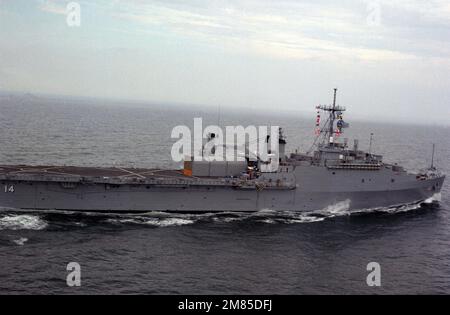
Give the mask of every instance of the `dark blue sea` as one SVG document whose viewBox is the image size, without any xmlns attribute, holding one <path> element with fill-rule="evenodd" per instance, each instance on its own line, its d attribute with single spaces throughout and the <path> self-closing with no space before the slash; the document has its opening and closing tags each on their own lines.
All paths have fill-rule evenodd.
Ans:
<svg viewBox="0 0 450 315">
<path fill-rule="evenodd" d="M 447 180 L 441 194 L 427 204 L 387 209 L 366 210 L 351 213 L 344 208 L 337 207 L 306 215 L 273 212 L 269 209 L 251 214 L 222 213 L 218 214 L 170 214 L 161 212 L 142 214 L 103 214 L 49 211 L 45 212 L 0 210 L 0 294 L 354 294 L 450 294 L 450 187 Z M 297 149 L 307 151 L 314 139 L 315 115 L 298 112 L 278 113 L 253 110 L 237 111 L 203 107 L 195 106 L 54 97 L 34 95 L 2 94 L 0 98 L 0 164 L 154 167 L 171 168 L 181 166 L 171 161 L 170 150 L 175 140 L 170 138 L 172 128 L 177 125 L 193 126 L 193 117 L 202 117 L 205 124 L 238 125 L 279 125 L 284 127 L 290 151 Z M 450 175 L 450 127 L 356 121 L 352 121 L 351 109 L 346 117 L 352 125 L 344 137 L 359 138 L 362 149 L 368 149 L 370 133 L 374 134 L 373 151 L 384 155 L 387 162 L 398 162 L 412 172 L 430 166 L 432 143 L 436 144 L 436 165 Z M 381 287 L 369 287 L 366 282 L 367 264 L 375 261 L 381 265 Z M 81 287 L 69 287 L 66 282 L 68 262 L 78 262 L 81 267 Z"/>
</svg>

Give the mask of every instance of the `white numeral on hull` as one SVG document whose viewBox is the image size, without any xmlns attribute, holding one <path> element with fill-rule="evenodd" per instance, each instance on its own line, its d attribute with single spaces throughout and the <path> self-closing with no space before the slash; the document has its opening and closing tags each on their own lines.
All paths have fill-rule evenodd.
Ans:
<svg viewBox="0 0 450 315">
<path fill-rule="evenodd" d="M 5 185 L 4 188 L 4 192 L 7 193 L 13 193 L 14 191 L 14 185 L 9 185 L 11 186 Z"/>
</svg>

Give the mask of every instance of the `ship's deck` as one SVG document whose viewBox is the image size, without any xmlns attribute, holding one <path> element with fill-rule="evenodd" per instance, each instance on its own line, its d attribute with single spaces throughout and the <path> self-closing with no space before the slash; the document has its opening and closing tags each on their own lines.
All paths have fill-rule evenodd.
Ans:
<svg viewBox="0 0 450 315">
<path fill-rule="evenodd" d="M 185 176 L 181 170 L 142 169 L 113 167 L 109 168 L 89 167 L 61 166 L 37 166 L 15 165 L 0 165 L 0 176 L 5 175 L 47 175 L 83 177 L 117 178 L 125 179 L 130 178 L 150 179 L 155 178 L 190 178 Z"/>
</svg>

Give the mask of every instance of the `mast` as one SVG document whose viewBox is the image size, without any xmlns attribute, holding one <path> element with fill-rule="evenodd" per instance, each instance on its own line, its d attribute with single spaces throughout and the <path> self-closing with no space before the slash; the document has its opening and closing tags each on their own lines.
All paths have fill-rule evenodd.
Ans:
<svg viewBox="0 0 450 315">
<path fill-rule="evenodd" d="M 435 143 L 433 143 L 432 156 L 431 165 L 431 169 L 434 169 L 434 164 L 435 148 Z"/>
<path fill-rule="evenodd" d="M 327 147 L 333 147 L 334 145 L 334 134 L 336 133 L 334 130 L 334 126 L 336 118 L 336 113 L 341 113 L 345 111 L 346 109 L 336 104 L 337 96 L 337 88 L 334 88 L 334 92 L 333 103 L 332 105 L 321 105 L 317 106 L 317 110 L 318 109 L 329 112 L 329 118 L 327 122 L 328 125 L 322 130 L 321 129 L 321 133 L 325 133 L 325 136 L 323 142 L 324 146 L 326 144 Z"/>
<path fill-rule="evenodd" d="M 337 92 L 337 88 L 334 88 L 334 95 L 332 109 L 330 112 L 329 132 L 329 140 L 330 146 L 334 141 L 333 142 L 334 129 L 334 122 L 336 118 L 335 112 L 336 104 Z"/>
</svg>

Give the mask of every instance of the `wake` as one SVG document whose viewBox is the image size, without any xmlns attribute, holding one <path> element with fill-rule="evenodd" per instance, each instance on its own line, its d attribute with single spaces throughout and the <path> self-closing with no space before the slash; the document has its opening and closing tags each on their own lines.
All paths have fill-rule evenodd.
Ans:
<svg viewBox="0 0 450 315">
<path fill-rule="evenodd" d="M 64 222 L 78 228 L 82 228 L 94 224 L 99 224 L 116 226 L 131 225 L 138 225 L 156 228 L 181 227 L 198 223 L 213 223 L 228 224 L 242 222 L 265 224 L 300 224 L 320 222 L 338 217 L 379 213 L 392 215 L 416 210 L 434 205 L 441 200 L 441 194 L 436 195 L 424 201 L 411 204 L 388 207 L 380 207 L 364 209 L 350 209 L 351 200 L 345 200 L 326 207 L 320 210 L 299 212 L 285 211 L 280 211 L 265 209 L 255 212 L 208 212 L 199 214 L 159 212 L 155 211 L 146 213 L 130 214 L 103 213 L 71 211 L 13 210 L 9 209 L 0 211 L 0 230 L 45 230 L 52 222 L 57 223 Z"/>
</svg>

